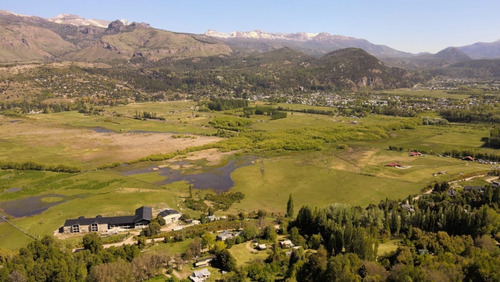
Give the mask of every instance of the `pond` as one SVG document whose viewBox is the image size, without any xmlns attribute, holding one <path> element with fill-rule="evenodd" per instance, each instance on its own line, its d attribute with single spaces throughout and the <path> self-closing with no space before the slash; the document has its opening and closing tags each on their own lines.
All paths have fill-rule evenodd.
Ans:
<svg viewBox="0 0 500 282">
<path fill-rule="evenodd" d="M 138 130 L 130 130 L 122 133 L 134 133 L 141 134 L 158 133 L 163 133 L 178 134 L 178 132 L 166 132 L 156 131 Z M 115 131 L 102 127 L 93 127 L 95 128 L 91 128 L 91 130 L 97 133 L 116 133 Z"/>
<path fill-rule="evenodd" d="M 225 165 L 221 167 L 210 168 L 202 172 L 190 174 L 183 174 L 181 170 L 175 170 L 168 168 L 156 168 L 160 175 L 165 176 L 166 179 L 154 184 L 163 185 L 180 181 L 186 181 L 193 185 L 193 188 L 200 189 L 213 189 L 218 193 L 227 191 L 234 186 L 234 182 L 231 177 L 231 173 L 238 168 L 247 166 L 253 163 L 256 157 L 252 156 L 245 156 L 230 161 Z M 150 166 L 152 167 L 138 169 L 125 172 L 124 175 L 132 175 L 146 173 L 150 173 L 157 166 Z M 180 165 L 190 164 L 184 161 L 180 161 L 173 164 Z"/>
<path fill-rule="evenodd" d="M 10 188 L 5 191 L 7 193 L 12 193 L 17 192 L 21 190 L 21 188 L 17 187 L 12 187 L 14 188 Z"/>
<path fill-rule="evenodd" d="M 97 127 L 90 129 L 94 131 L 94 132 L 101 133 L 115 133 L 113 132 L 115 131 L 111 130 L 101 127 Z"/>
<path fill-rule="evenodd" d="M 75 198 L 75 196 L 69 197 L 63 195 L 55 194 L 47 194 L 49 195 L 35 196 L 29 197 L 21 199 L 5 202 L 0 204 L 1 209 L 7 214 L 14 217 L 25 217 L 39 214 L 51 207 L 68 201 Z"/>
</svg>

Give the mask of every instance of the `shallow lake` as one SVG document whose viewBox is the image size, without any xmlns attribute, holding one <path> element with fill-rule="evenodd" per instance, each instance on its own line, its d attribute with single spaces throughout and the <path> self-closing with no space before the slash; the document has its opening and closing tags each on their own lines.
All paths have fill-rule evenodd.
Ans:
<svg viewBox="0 0 500 282">
<path fill-rule="evenodd" d="M 252 156 L 244 156 L 237 159 L 234 159 L 230 161 L 225 165 L 221 167 L 209 168 L 203 172 L 188 174 L 183 174 L 181 170 L 175 170 L 168 168 L 156 168 L 160 175 L 164 176 L 167 178 L 160 182 L 154 183 L 158 185 L 162 185 L 180 181 L 186 181 L 193 185 L 193 188 L 200 189 L 212 189 L 219 193 L 228 191 L 234 186 L 234 182 L 230 176 L 233 171 L 239 168 L 252 164 L 256 157 Z M 152 172 L 156 166 L 151 166 L 151 167 L 132 170 L 122 174 L 126 175 L 132 175 Z M 184 161 L 173 163 L 177 165 L 185 165 L 189 163 Z"/>
<path fill-rule="evenodd" d="M 16 217 L 24 217 L 39 214 L 51 207 L 65 202 L 69 200 L 76 198 L 74 197 L 68 197 L 63 195 L 55 194 L 47 194 L 49 195 L 38 196 L 34 196 L 16 200 L 5 202 L 0 204 L 0 206 L 4 212 L 11 216 Z"/>
</svg>

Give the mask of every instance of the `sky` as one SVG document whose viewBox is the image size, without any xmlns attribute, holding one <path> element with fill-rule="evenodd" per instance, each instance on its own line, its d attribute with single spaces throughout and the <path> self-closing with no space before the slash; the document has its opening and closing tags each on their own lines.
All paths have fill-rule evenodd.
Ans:
<svg viewBox="0 0 500 282">
<path fill-rule="evenodd" d="M 248 0 L 244 1 L 236 0 L 120 0 L 78 0 L 0 0 L 0 9 L 26 15 L 34 15 L 46 18 L 54 17 L 62 13 L 78 15 L 88 19 L 102 19 L 111 21 L 117 19 L 149 23 L 153 27 L 177 32 L 202 33 L 210 29 L 222 32 L 261 30 L 269 32 L 282 32 L 286 33 L 303 32 L 317 33 L 322 32 L 365 39 L 373 43 L 385 45 L 398 50 L 415 53 L 424 52 L 434 53 L 451 46 L 457 47 L 480 42 L 492 42 L 500 39 L 500 0 L 494 0 L 363 0 Z"/>
</svg>

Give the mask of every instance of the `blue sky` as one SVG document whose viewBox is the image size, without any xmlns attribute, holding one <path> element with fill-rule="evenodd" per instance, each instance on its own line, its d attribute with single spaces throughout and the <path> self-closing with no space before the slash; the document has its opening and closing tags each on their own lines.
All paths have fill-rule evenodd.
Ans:
<svg viewBox="0 0 500 282">
<path fill-rule="evenodd" d="M 450 46 L 461 46 L 479 42 L 492 42 L 500 39 L 500 0 L 436 0 L 432 1 L 424 0 L 338 0 L 323 1 L 313 0 L 249 0 L 245 1 L 233 0 L 136 0 L 132 1 L 124 0 L 77 0 L 0 0 L 0 9 L 47 18 L 63 13 L 77 14 L 85 18 L 112 20 L 117 19 L 150 23 L 153 27 L 180 32 L 202 33 L 209 29 L 225 32 L 230 32 L 235 30 L 246 31 L 258 29 L 271 32 L 324 32 L 366 39 L 377 44 L 383 44 L 396 49 L 415 53 L 422 52 L 435 52 Z"/>
</svg>

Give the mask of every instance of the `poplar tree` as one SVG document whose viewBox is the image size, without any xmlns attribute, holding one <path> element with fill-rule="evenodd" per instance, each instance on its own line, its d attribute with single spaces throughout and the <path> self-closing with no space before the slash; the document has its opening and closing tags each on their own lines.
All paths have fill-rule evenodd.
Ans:
<svg viewBox="0 0 500 282">
<path fill-rule="evenodd" d="M 294 208 L 293 203 L 293 199 L 291 194 L 290 193 L 289 198 L 287 204 L 287 209 L 286 216 L 290 218 L 294 217 L 293 216 L 294 211 L 293 210 Z"/>
</svg>

